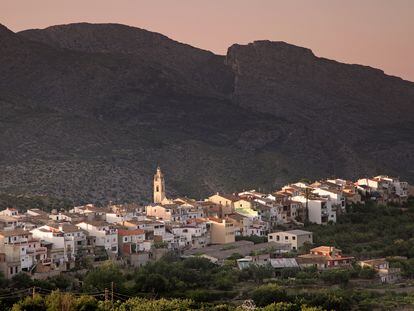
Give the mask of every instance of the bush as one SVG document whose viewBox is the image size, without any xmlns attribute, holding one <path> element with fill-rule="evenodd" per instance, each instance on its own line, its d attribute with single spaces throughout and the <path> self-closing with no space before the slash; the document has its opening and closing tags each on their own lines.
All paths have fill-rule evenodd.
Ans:
<svg viewBox="0 0 414 311">
<path fill-rule="evenodd" d="M 93 291 L 97 289 L 99 290 L 103 290 L 110 287 L 111 283 L 113 282 L 119 292 L 122 288 L 123 284 L 126 280 L 119 267 L 109 260 L 102 265 L 98 268 L 89 271 L 84 280 L 84 288 L 88 291 Z"/>
<path fill-rule="evenodd" d="M 280 270 L 280 274 L 281 278 L 285 279 L 289 278 L 296 277 L 296 276 L 299 272 L 300 271 L 296 268 L 285 268 Z"/>
<path fill-rule="evenodd" d="M 252 291 L 251 297 L 257 306 L 261 306 L 261 307 L 277 302 L 284 302 L 288 301 L 287 295 L 286 291 L 279 287 L 278 285 L 274 284 L 266 284 L 266 285 L 259 286 L 259 287 Z"/>
<path fill-rule="evenodd" d="M 364 279 L 371 279 L 375 278 L 375 277 L 377 273 L 375 270 L 369 267 L 363 267 L 359 272 L 358 277 Z"/>
<path fill-rule="evenodd" d="M 262 236 L 253 235 L 249 236 L 236 236 L 235 240 L 237 241 L 244 240 L 253 242 L 255 244 L 263 243 L 268 242 L 268 241 L 266 236 Z"/>
<path fill-rule="evenodd" d="M 189 310 L 194 309 L 193 302 L 194 301 L 188 300 L 177 299 L 167 300 L 168 299 L 151 300 L 138 298 L 134 298 L 127 301 L 121 306 L 120 311 L 132 310 L 135 311 L 150 311 L 148 310 L 161 311 L 163 310 L 168 311 L 185 311 Z"/>
<path fill-rule="evenodd" d="M 44 299 L 39 295 L 35 295 L 34 297 L 29 296 L 13 305 L 12 310 L 13 311 L 42 311 L 46 310 L 46 307 Z"/>
<path fill-rule="evenodd" d="M 333 269 L 335 270 L 326 270 L 321 273 L 321 279 L 325 282 L 329 284 L 337 284 L 346 285 L 348 282 L 350 278 L 349 272 L 346 270 Z"/>
</svg>

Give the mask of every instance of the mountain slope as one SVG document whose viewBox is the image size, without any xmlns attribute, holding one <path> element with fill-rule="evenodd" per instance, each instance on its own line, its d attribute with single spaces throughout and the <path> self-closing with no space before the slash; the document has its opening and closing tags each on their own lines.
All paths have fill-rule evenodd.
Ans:
<svg viewBox="0 0 414 311">
<path fill-rule="evenodd" d="M 7 191 L 24 191 L 69 197 L 76 202 L 142 200 L 150 198 L 152 172 L 158 163 L 167 174 L 167 187 L 171 193 L 192 195 L 198 198 L 215 191 L 230 191 L 250 187 L 270 187 L 301 177 L 313 178 L 336 175 L 352 178 L 361 174 L 390 173 L 413 180 L 413 114 L 414 84 L 385 74 L 380 71 L 360 66 L 342 64 L 315 57 L 311 51 L 284 43 L 261 41 L 244 46 L 234 45 L 224 57 L 174 41 L 162 35 L 131 27 L 114 24 L 73 24 L 26 31 L 15 34 L 4 27 L 0 29 L 0 189 Z"/>
</svg>

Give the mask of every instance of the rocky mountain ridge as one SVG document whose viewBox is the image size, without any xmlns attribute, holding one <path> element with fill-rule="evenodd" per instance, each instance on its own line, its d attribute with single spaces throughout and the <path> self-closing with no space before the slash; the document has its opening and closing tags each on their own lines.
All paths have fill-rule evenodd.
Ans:
<svg viewBox="0 0 414 311">
<path fill-rule="evenodd" d="M 156 165 L 161 165 L 167 176 L 167 187 L 172 194 L 189 195 L 198 198 L 215 191 L 231 191 L 253 187 L 270 188 L 302 177 L 313 178 L 336 176 L 351 178 L 367 174 L 392 173 L 414 182 L 414 83 L 386 75 L 380 70 L 358 65 L 348 65 L 317 57 L 308 49 L 293 46 L 283 42 L 257 41 L 247 45 L 232 45 L 224 57 L 180 43 L 158 34 L 125 25 L 80 23 L 14 33 L 2 26 L 0 31 L 0 191 L 25 192 L 71 198 L 74 202 L 146 200 L 150 198 L 152 173 Z"/>
</svg>

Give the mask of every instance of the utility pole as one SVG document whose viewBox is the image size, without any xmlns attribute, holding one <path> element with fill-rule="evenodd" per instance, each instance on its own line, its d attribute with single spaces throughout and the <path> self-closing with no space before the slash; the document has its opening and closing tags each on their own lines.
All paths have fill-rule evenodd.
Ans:
<svg viewBox="0 0 414 311">
<path fill-rule="evenodd" d="M 35 287 L 33 287 L 32 290 L 32 299 L 36 298 L 35 297 Z"/>
<path fill-rule="evenodd" d="M 108 301 L 108 290 L 106 287 L 104 290 L 104 298 L 105 302 Z"/>
<path fill-rule="evenodd" d="M 112 280 L 111 285 L 111 301 L 112 307 L 113 309 L 114 301 L 114 283 Z"/>
<path fill-rule="evenodd" d="M 309 222 L 309 211 L 308 206 L 309 192 L 309 188 L 306 187 L 305 189 L 306 203 L 305 214 L 306 212 L 305 221 L 305 222 Z"/>
</svg>

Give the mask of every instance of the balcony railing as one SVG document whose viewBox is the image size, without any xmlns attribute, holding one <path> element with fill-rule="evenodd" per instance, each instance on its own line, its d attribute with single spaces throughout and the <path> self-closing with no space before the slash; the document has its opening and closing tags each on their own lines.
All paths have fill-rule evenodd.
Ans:
<svg viewBox="0 0 414 311">
<path fill-rule="evenodd" d="M 47 259 L 42 259 L 41 262 L 43 265 L 50 265 L 52 262 L 53 261 L 49 258 L 45 258 Z"/>
</svg>

